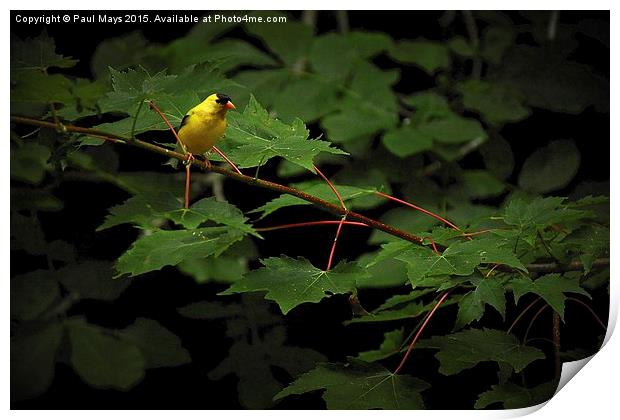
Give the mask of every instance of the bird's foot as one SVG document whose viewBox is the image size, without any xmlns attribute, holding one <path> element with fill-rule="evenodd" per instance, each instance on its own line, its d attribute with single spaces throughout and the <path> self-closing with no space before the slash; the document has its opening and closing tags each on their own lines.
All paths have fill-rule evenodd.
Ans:
<svg viewBox="0 0 620 420">
<path fill-rule="evenodd" d="M 186 158 L 183 162 L 184 165 L 186 166 L 190 166 L 195 159 L 192 153 L 188 152 Z"/>
</svg>

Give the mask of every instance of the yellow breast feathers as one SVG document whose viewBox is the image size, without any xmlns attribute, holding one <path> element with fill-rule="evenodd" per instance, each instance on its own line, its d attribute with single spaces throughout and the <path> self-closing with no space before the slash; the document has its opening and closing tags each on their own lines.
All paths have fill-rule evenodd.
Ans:
<svg viewBox="0 0 620 420">
<path fill-rule="evenodd" d="M 231 102 L 229 96 L 220 93 L 211 95 L 201 103 L 189 111 L 182 120 L 180 128 L 178 132 L 179 139 L 190 153 L 200 155 L 208 152 L 221 137 L 223 135 L 227 125 L 226 116 L 227 111 L 236 107 Z"/>
</svg>

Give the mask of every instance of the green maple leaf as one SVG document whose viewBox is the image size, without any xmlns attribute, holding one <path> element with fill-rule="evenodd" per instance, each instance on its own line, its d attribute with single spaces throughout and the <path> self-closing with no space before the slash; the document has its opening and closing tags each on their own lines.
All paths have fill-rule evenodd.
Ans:
<svg viewBox="0 0 620 420">
<path fill-rule="evenodd" d="M 405 104 L 415 109 L 408 124 L 402 125 L 399 129 L 388 131 L 382 140 L 387 149 L 399 157 L 404 157 L 427 150 L 433 150 L 443 156 L 442 152 L 448 148 L 459 149 L 461 143 L 472 142 L 482 142 L 487 139 L 487 135 L 478 120 L 463 117 L 451 109 L 446 98 L 430 91 L 415 94 L 404 99 Z M 458 152 L 454 155 L 458 157 Z"/>
<path fill-rule="evenodd" d="M 51 272 L 47 270 L 38 270 L 17 276 L 11 279 L 10 284 L 10 313 L 11 319 L 24 320 L 32 320 L 43 314 L 54 302 L 60 295 L 60 289 L 58 283 Z"/>
<path fill-rule="evenodd" d="M 459 246 L 461 243 L 448 247 L 443 253 L 438 254 L 428 248 L 413 245 L 394 258 L 408 263 L 408 275 L 412 285 L 415 287 L 427 277 L 433 276 L 450 275 L 456 275 L 463 276 L 472 274 L 474 270 L 480 263 L 480 257 L 476 249 Z"/>
<path fill-rule="evenodd" d="M 433 138 L 422 130 L 416 127 L 404 126 L 397 129 L 393 129 L 385 133 L 382 139 L 383 143 L 388 150 L 398 157 L 403 158 L 423 152 L 432 149 L 433 143 Z"/>
<path fill-rule="evenodd" d="M 473 367 L 482 362 L 489 361 L 494 361 L 499 364 L 504 363 L 511 366 L 517 373 L 524 369 L 527 365 L 536 360 L 544 359 L 544 353 L 537 348 L 522 345 L 516 337 L 503 331 L 484 328 L 486 329 L 471 329 L 444 336 L 438 336 L 418 342 L 418 348 L 435 348 L 440 350 L 436 356 L 440 363 L 439 371 L 445 375 L 452 375 Z"/>
<path fill-rule="evenodd" d="M 313 162 L 317 155 L 321 153 L 342 154 L 348 153 L 331 146 L 331 143 L 315 139 L 309 139 L 309 132 L 301 120 L 295 119 L 290 125 L 270 117 L 268 113 L 252 95 L 243 113 L 230 113 L 228 117 L 228 127 L 226 131 L 226 139 L 234 143 L 234 147 L 227 152 L 229 158 L 242 168 L 253 167 L 266 163 L 270 158 L 281 157 L 314 173 Z"/>
<path fill-rule="evenodd" d="M 249 237 L 245 237 L 244 239 L 234 244 L 223 253 L 217 256 L 192 258 L 186 258 L 176 267 L 180 272 L 193 278 L 199 284 L 213 282 L 231 284 L 241 279 L 248 270 L 248 262 L 258 258 L 258 253 L 253 241 Z"/>
<path fill-rule="evenodd" d="M 435 119 L 419 125 L 418 129 L 419 133 L 430 138 L 439 143 L 449 145 L 459 144 L 474 141 L 483 141 L 487 139 L 487 135 L 481 125 L 477 120 L 469 118 L 464 118 L 457 114 L 454 114 L 445 118 Z"/>
<path fill-rule="evenodd" d="M 69 320 L 66 324 L 71 345 L 71 357 L 70 361 L 73 368 L 83 381 L 94 387 L 101 388 L 110 388 L 122 390 L 130 389 L 143 379 L 145 367 L 145 359 L 138 347 L 131 342 L 106 333 L 103 329 L 80 320 Z"/>
<path fill-rule="evenodd" d="M 36 397 L 44 393 L 53 382 L 56 359 L 56 355 L 63 339 L 63 328 L 61 323 L 44 324 L 35 330 L 14 334 L 10 340 L 10 384 L 11 400 L 23 400 Z"/>
<path fill-rule="evenodd" d="M 403 98 L 403 102 L 407 105 L 414 108 L 415 112 L 412 116 L 412 124 L 415 125 L 437 118 L 446 118 L 454 115 L 454 111 L 451 109 L 447 99 L 443 96 L 433 91 L 422 91 Z"/>
<path fill-rule="evenodd" d="M 481 198 L 497 196 L 503 192 L 506 188 L 503 182 L 499 180 L 490 172 L 486 170 L 467 170 L 462 172 L 464 186 L 466 189 L 469 196 L 475 198 Z"/>
<path fill-rule="evenodd" d="M 412 247 L 412 244 L 409 242 L 401 239 L 397 239 L 387 243 L 381 244 L 381 250 L 376 254 L 375 258 L 366 265 L 366 267 L 370 267 L 380 262 L 393 259 L 398 256 L 399 256 Z"/>
<path fill-rule="evenodd" d="M 485 307 L 484 303 L 480 297 L 473 291 L 465 294 L 459 301 L 459 309 L 457 314 L 457 318 L 455 323 L 454 330 L 458 330 L 474 321 L 479 321 L 482 317 L 484 313 Z"/>
<path fill-rule="evenodd" d="M 124 329 L 117 332 L 118 336 L 136 345 L 144 355 L 146 363 L 145 368 L 174 367 L 192 362 L 190 356 L 187 350 L 182 347 L 181 340 L 174 334 L 152 319 L 138 318 L 133 324 Z"/>
<path fill-rule="evenodd" d="M 235 283 L 228 289 L 220 294 L 224 295 L 256 291 L 268 291 L 264 298 L 276 301 L 284 314 L 302 303 L 311 302 L 315 303 L 332 294 L 342 294 L 355 291 L 356 280 L 368 275 L 355 263 L 340 263 L 332 270 L 327 272 L 315 267 L 305 258 L 295 259 L 284 256 L 279 258 L 269 258 L 261 261 L 265 267 L 247 273 L 243 278 Z"/>
<path fill-rule="evenodd" d="M 124 112 L 133 117 L 140 103 L 148 99 L 160 99 L 166 95 L 165 88 L 167 82 L 171 81 L 174 77 L 163 72 L 159 72 L 152 75 L 140 65 L 135 69 L 128 69 L 124 71 L 119 71 L 110 67 L 109 70 L 113 89 L 99 104 L 103 112 Z M 150 113 L 146 112 L 143 114 L 147 115 Z"/>
<path fill-rule="evenodd" d="M 279 97 L 279 93 L 283 91 L 291 81 L 292 77 L 291 73 L 289 69 L 280 67 L 281 68 L 258 70 L 249 70 L 241 71 L 234 76 L 233 80 L 246 88 L 248 92 L 252 93 L 262 105 L 271 109 L 275 101 Z"/>
<path fill-rule="evenodd" d="M 530 115 L 530 109 L 523 105 L 521 99 L 516 92 L 504 85 L 477 80 L 468 80 L 458 84 L 457 89 L 463 97 L 463 104 L 466 108 L 477 112 L 488 122 L 492 125 L 501 125 L 510 122 L 517 122 L 522 120 Z"/>
<path fill-rule="evenodd" d="M 400 240 L 387 243 L 382 245 L 382 249 L 368 266 L 375 264 L 384 260 L 393 258 L 406 263 L 410 282 L 414 287 L 423 286 L 429 287 L 438 286 L 445 283 L 444 277 L 448 275 L 467 276 L 472 274 L 478 265 L 491 263 L 500 264 L 526 271 L 527 269 L 508 247 L 507 239 L 499 238 L 486 238 L 453 243 L 441 253 L 436 253 L 428 247 L 421 246 Z M 442 230 L 438 230 L 439 238 L 443 243 L 461 234 L 459 233 L 447 233 Z"/>
<path fill-rule="evenodd" d="M 54 275 L 67 291 L 77 294 L 82 299 L 90 299 L 106 301 L 112 301 L 118 298 L 131 283 L 130 279 L 123 279 L 121 280 L 113 278 L 112 264 L 108 261 L 87 260 L 81 262 L 67 265 L 55 271 Z"/>
<path fill-rule="evenodd" d="M 497 65 L 501 63 L 506 50 L 510 48 L 514 43 L 514 39 L 516 35 L 513 27 L 506 25 L 493 25 L 495 26 L 490 26 L 482 33 L 482 43 L 480 51 L 481 57 L 493 64 Z"/>
<path fill-rule="evenodd" d="M 264 23 L 247 23 L 244 28 L 252 35 L 257 37 L 288 66 L 292 66 L 300 59 L 306 56 L 313 39 L 313 28 L 301 22 L 294 22 L 289 16 L 286 24 L 265 25 Z M 252 12 L 252 16 L 262 16 L 265 22 L 266 17 L 273 18 L 277 16 L 287 16 L 279 12 L 267 11 Z"/>
<path fill-rule="evenodd" d="M 364 60 L 374 56 L 388 49 L 392 45 L 392 41 L 386 34 L 380 33 L 373 33 L 352 31 L 344 34 L 331 33 L 315 37 L 309 55 L 309 62 L 312 68 L 320 75 L 331 80 L 344 81 L 356 66 L 360 65 Z"/>
<path fill-rule="evenodd" d="M 285 207 L 301 205 L 310 205 L 311 203 L 298 197 L 287 194 L 284 194 L 253 210 L 250 213 L 262 212 L 261 219 L 277 210 Z M 339 204 L 339 200 L 329 186 L 323 182 L 312 181 L 293 185 L 293 187 L 319 198 L 337 205 Z M 362 188 L 353 186 L 341 185 L 333 185 L 346 203 L 356 198 L 372 195 L 376 190 L 372 188 Z"/>
<path fill-rule="evenodd" d="M 414 41 L 408 40 L 400 42 L 393 46 L 390 52 L 391 57 L 400 62 L 407 64 L 412 64 L 418 66 L 426 72 L 432 74 L 441 69 L 447 69 L 450 65 L 450 57 L 448 48 L 441 43 L 423 40 L 418 40 Z"/>
<path fill-rule="evenodd" d="M 380 131 L 395 127 L 398 121 L 397 113 L 398 107 L 397 101 L 391 86 L 398 80 L 398 72 L 392 71 L 383 71 L 372 64 L 366 62 L 357 67 L 352 75 L 350 84 L 338 104 L 339 112 L 327 116 L 322 119 L 322 124 L 325 128 L 329 138 L 335 141 L 344 143 L 363 138 L 367 138 Z"/>
<path fill-rule="evenodd" d="M 459 309 L 454 329 L 459 329 L 467 325 L 475 320 L 479 321 L 484 313 L 486 303 L 493 307 L 501 314 L 503 319 L 505 319 L 506 305 L 504 284 L 501 280 L 495 277 L 485 277 L 471 280 L 477 288 L 467 293 L 459 300 Z"/>
<path fill-rule="evenodd" d="M 505 319 L 506 306 L 505 297 L 505 289 L 503 283 L 500 279 L 493 277 L 485 277 L 479 281 L 476 286 L 475 292 L 482 302 L 489 304 L 497 310 L 501 314 L 503 319 Z"/>
<path fill-rule="evenodd" d="M 429 388 L 430 384 L 416 378 L 406 375 L 395 375 L 380 365 L 352 362 L 345 364 L 321 363 L 313 370 L 301 376 L 294 382 L 275 396 L 276 401 L 290 395 L 301 394 L 317 390 L 324 390 L 322 397 L 326 401 L 328 409 L 420 409 L 424 408 L 421 392 Z"/>
<path fill-rule="evenodd" d="M 511 231 L 507 232 L 507 236 L 512 237 L 518 237 L 533 246 L 539 231 L 555 224 L 572 222 L 589 216 L 589 212 L 572 208 L 569 204 L 565 203 L 565 199 L 561 197 L 548 197 L 544 198 L 537 198 L 529 202 L 519 198 L 512 199 L 506 206 L 504 213 L 504 223 L 517 227 L 518 231 Z M 501 230 L 495 233 L 501 234 Z"/>
<path fill-rule="evenodd" d="M 564 243 L 574 246 L 575 250 L 584 266 L 584 273 L 588 274 L 591 270 L 595 259 L 609 255 L 610 237 L 610 232 L 609 227 L 598 225 L 589 225 L 574 231 L 564 239 Z"/>
<path fill-rule="evenodd" d="M 60 74 L 54 74 L 50 75 L 35 71 L 20 72 L 12 79 L 10 103 L 12 113 L 17 114 L 25 114 L 29 115 L 38 114 L 42 114 L 49 110 L 50 104 L 73 104 L 75 100 L 72 90 L 73 84 L 68 78 Z"/>
<path fill-rule="evenodd" d="M 543 298 L 560 316 L 564 321 L 564 305 L 566 298 L 566 293 L 577 293 L 592 298 L 587 292 L 579 286 L 579 278 L 575 277 L 565 277 L 558 273 L 554 273 L 540 277 L 534 281 L 527 278 L 521 277 L 511 280 L 509 284 L 512 288 L 516 303 L 525 293 L 533 293 Z"/>
<path fill-rule="evenodd" d="M 152 75 L 140 65 L 135 69 L 120 71 L 110 68 L 113 90 L 104 98 L 97 102 L 101 112 L 120 112 L 125 114 L 129 117 L 113 123 L 98 124 L 97 129 L 128 137 L 133 129 L 135 134 L 153 130 L 170 130 L 158 114 L 150 110 L 145 102 L 153 101 L 174 127 L 178 128 L 186 112 L 201 102 L 209 95 L 216 92 L 225 91 L 229 88 L 238 86 L 238 84 L 227 79 L 216 69 L 207 65 L 195 65 L 189 67 L 178 75 L 167 74 L 164 70 Z M 62 110 L 58 115 L 63 115 Z"/>
<path fill-rule="evenodd" d="M 167 74 L 164 70 L 152 75 L 140 65 L 135 69 L 129 69 L 125 71 L 120 71 L 110 68 L 113 91 L 99 104 L 103 112 L 110 111 L 124 112 L 133 115 L 141 101 L 148 100 L 153 100 L 166 116 L 171 110 L 170 114 L 175 116 L 180 113 L 182 118 L 189 109 L 174 109 L 178 102 L 184 103 L 188 97 L 193 100 L 198 97 L 200 101 L 209 94 L 222 90 L 228 87 L 237 86 L 237 84 L 227 79 L 214 67 L 207 65 L 192 65 L 183 70 L 179 75 Z M 173 125 L 179 121 L 170 121 Z M 153 112 L 145 112 L 145 116 Z"/>
<path fill-rule="evenodd" d="M 402 286 L 408 282 L 406 264 L 400 261 L 392 260 L 385 260 L 369 265 L 378 253 L 374 252 L 361 255 L 358 259 L 358 263 L 361 267 L 365 267 L 370 276 L 367 280 L 357 282 L 358 289 L 378 289 Z"/>
<path fill-rule="evenodd" d="M 239 377 L 238 392 L 240 401 L 244 407 L 252 409 L 269 408 L 273 403 L 272 397 L 283 388 L 281 382 L 274 377 L 271 370 L 273 366 L 280 368 L 295 376 L 312 367 L 316 362 L 325 360 L 324 356 L 314 350 L 284 344 L 286 337 L 284 326 L 276 326 L 266 332 L 257 340 L 249 340 L 244 336 L 234 343 L 229 350 L 227 357 L 218 364 L 208 375 L 210 380 L 218 380 L 230 374 L 234 374 Z"/>
<path fill-rule="evenodd" d="M 236 256 L 230 256 L 225 253 L 216 257 L 198 258 L 184 259 L 177 267 L 180 272 L 189 276 L 193 277 L 196 282 L 200 284 L 210 282 L 217 282 L 230 284 L 241 279 L 247 271 L 247 258 Z"/>
<path fill-rule="evenodd" d="M 134 276 L 158 269 L 168 265 L 174 266 L 186 259 L 220 255 L 234 243 L 244 238 L 244 233 L 235 229 L 216 227 L 187 230 L 156 231 L 135 241 L 132 245 L 118 260 L 116 264 L 118 275 L 127 274 Z"/>
<path fill-rule="evenodd" d="M 191 319 L 218 320 L 225 320 L 227 326 L 226 335 L 234 341 L 227 355 L 208 375 L 211 380 L 220 380 L 231 374 L 236 375 L 239 379 L 237 387 L 239 400 L 244 407 L 254 409 L 273 407 L 273 396 L 284 387 L 281 379 L 275 374 L 273 368 L 279 368 L 294 377 L 312 368 L 318 361 L 325 361 L 325 357 L 314 350 L 293 346 L 286 344 L 286 328 L 282 325 L 283 317 L 273 313 L 268 302 L 264 300 L 260 293 L 249 293 L 241 296 L 241 303 L 225 304 L 218 302 L 197 302 L 178 309 L 180 314 Z"/>
<path fill-rule="evenodd" d="M 395 295 L 386 300 L 383 304 L 378 307 L 365 316 L 357 317 L 345 322 L 345 325 L 361 323 L 392 321 L 402 319 L 407 319 L 416 317 L 424 313 L 434 306 L 434 303 L 428 304 L 424 304 L 420 298 L 432 292 L 430 289 L 417 289 L 406 295 Z"/>
<path fill-rule="evenodd" d="M 565 188 L 575 176 L 580 168 L 581 158 L 581 154 L 574 141 L 570 140 L 556 140 L 543 147 L 536 149 L 525 161 L 519 175 L 518 184 L 522 189 L 536 193 L 542 194 L 547 193 Z"/>
<path fill-rule="evenodd" d="M 476 52 L 474 47 L 462 36 L 455 36 L 448 41 L 448 45 L 451 51 L 458 55 L 470 58 L 474 56 Z"/>
<path fill-rule="evenodd" d="M 71 68 L 79 61 L 56 53 L 56 46 L 54 40 L 50 38 L 46 31 L 43 31 L 38 37 L 21 40 L 13 36 L 11 38 L 11 72 L 34 71 L 46 72 L 49 68 Z"/>
<path fill-rule="evenodd" d="M 247 223 L 247 219 L 237 207 L 226 202 L 221 202 L 212 197 L 202 199 L 191 205 L 189 209 L 183 208 L 181 202 L 174 194 L 167 192 L 139 194 L 132 197 L 122 204 L 111 208 L 110 213 L 104 222 L 97 230 L 101 230 L 126 223 L 131 223 L 146 229 L 151 229 L 156 226 L 157 219 L 168 219 L 188 229 L 194 229 L 206 222 L 210 221 L 237 229 L 260 238 L 259 234 Z"/>
<path fill-rule="evenodd" d="M 474 407 L 477 409 L 482 409 L 493 403 L 501 403 L 505 409 L 514 409 L 534 406 L 549 400 L 554 394 L 557 388 L 557 383 L 554 381 L 541 384 L 533 388 L 525 388 L 512 383 L 508 383 L 492 386 L 491 390 L 486 391 L 479 395 Z"/>
<path fill-rule="evenodd" d="M 177 71 L 195 63 L 209 62 L 218 64 L 218 68 L 223 72 L 228 72 L 242 66 L 262 67 L 276 65 L 276 61 L 267 54 L 247 42 L 235 39 L 226 39 L 214 42 L 210 39 L 205 39 L 205 36 L 197 31 L 192 31 L 185 37 L 176 39 L 160 50 L 156 51 L 155 54 L 165 59 L 171 71 Z"/>
<path fill-rule="evenodd" d="M 277 117 L 287 122 L 291 122 L 298 118 L 308 123 L 318 119 L 337 110 L 337 92 L 332 85 L 326 83 L 321 79 L 310 76 L 304 78 L 287 81 L 274 99 L 272 105 L 273 110 Z"/>
<path fill-rule="evenodd" d="M 399 352 L 404 339 L 404 329 L 403 328 L 384 333 L 384 339 L 379 348 L 380 349 L 361 352 L 354 358 L 365 362 L 370 363 L 387 358 Z"/>
<path fill-rule="evenodd" d="M 527 272 L 527 269 L 510 248 L 510 244 L 506 239 L 489 237 L 456 243 L 447 248 L 455 251 L 474 252 L 478 254 L 480 258 L 480 263 L 505 265 L 522 271 Z"/>
<path fill-rule="evenodd" d="M 424 238 L 424 244 L 429 246 L 432 242 L 430 241 L 431 237 L 436 244 L 444 245 L 447 246 L 454 242 L 454 239 L 461 237 L 464 233 L 453 228 L 438 226 L 433 228 L 430 232 L 420 232 L 415 235 Z"/>
</svg>

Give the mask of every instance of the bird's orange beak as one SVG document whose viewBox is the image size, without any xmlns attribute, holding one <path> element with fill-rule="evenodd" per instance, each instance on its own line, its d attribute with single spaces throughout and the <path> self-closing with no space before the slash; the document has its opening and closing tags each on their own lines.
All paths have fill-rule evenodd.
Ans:
<svg viewBox="0 0 620 420">
<path fill-rule="evenodd" d="M 225 109 L 230 110 L 236 110 L 236 109 L 235 105 L 231 102 L 230 101 L 225 104 Z"/>
</svg>

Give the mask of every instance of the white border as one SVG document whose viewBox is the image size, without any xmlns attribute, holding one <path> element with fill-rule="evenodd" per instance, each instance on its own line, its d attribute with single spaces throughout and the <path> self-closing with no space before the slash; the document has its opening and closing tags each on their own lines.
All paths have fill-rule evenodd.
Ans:
<svg viewBox="0 0 620 420">
<path fill-rule="evenodd" d="M 611 10 L 611 75 L 617 68 L 617 20 L 614 7 L 618 2 L 593 0 L 582 2 L 527 0 L 517 1 L 454 1 L 436 0 L 432 2 L 390 1 L 373 2 L 360 0 L 334 1 L 319 0 L 305 3 L 269 0 L 214 2 L 187 0 L 179 4 L 140 0 L 131 2 L 114 0 L 98 3 L 85 4 L 83 0 L 45 2 L 24 0 L 19 2 L 10 2 L 9 7 L 13 9 L 29 10 L 40 9 L 44 10 L 83 9 L 87 7 L 93 10 L 171 10 L 173 6 L 182 6 L 188 10 L 214 9 L 219 10 L 253 10 L 257 9 L 276 10 L 371 10 L 379 8 L 386 10 L 404 10 L 413 7 L 420 10 L 466 9 L 491 9 L 548 10 Z M 607 419 L 617 412 L 617 383 L 619 365 L 616 355 L 620 353 L 619 339 L 610 336 L 617 319 L 619 295 L 615 276 L 618 271 L 612 264 L 611 271 L 612 284 L 611 289 L 612 297 L 610 315 L 610 326 L 604 347 L 583 369 L 575 380 L 570 381 L 545 407 L 531 415 L 535 418 L 582 418 L 586 417 Z M 358 419 L 382 417 L 413 416 L 429 419 L 456 418 L 462 419 L 507 418 L 526 414 L 533 409 L 490 411 L 462 411 L 380 412 L 376 411 L 346 412 L 327 411 L 323 412 L 287 411 L 244 412 L 239 414 L 244 416 L 267 416 L 271 419 L 288 419 L 292 416 L 302 419 L 313 419 L 317 416 L 354 416 Z M 2 384 L 2 395 L 5 407 L 9 409 L 9 322 L 9 250 L 9 165 L 8 140 L 5 136 L 5 161 L 2 167 L 3 174 L 1 184 L 4 221 L 1 226 L 2 238 L 2 258 L 5 310 L 6 318 L 3 324 L 5 344 L 2 348 L 4 380 Z M 42 414 L 46 416 L 81 419 L 85 416 L 107 420 L 112 413 L 97 411 L 56 411 Z M 3 133 L 8 134 L 9 92 L 8 75 L 10 66 L 1 66 L 5 82 L 3 86 L 5 100 L 2 104 Z M 129 418 L 148 415 L 152 419 L 168 418 L 171 414 L 163 411 L 129 412 L 114 412 L 114 417 Z M 204 420 L 204 416 L 228 416 L 237 414 L 229 411 L 183 411 L 183 417 Z M 8 57 L 10 36 L 9 9 L 4 9 L 4 16 L 2 52 L 4 57 Z M 618 207 L 612 198 L 611 212 L 612 217 L 611 238 L 618 238 Z M 611 196 L 616 198 L 619 173 L 615 165 L 611 165 Z M 11 416 L 23 418 L 41 417 L 42 412 L 12 411 Z M 611 80 L 611 110 L 615 113 L 617 83 L 614 76 Z M 612 140 L 610 160 L 618 161 L 618 148 Z M 611 139 L 615 137 L 618 118 L 616 114 L 611 120 Z M 617 256 L 616 248 L 612 246 L 612 262 Z"/>
</svg>

